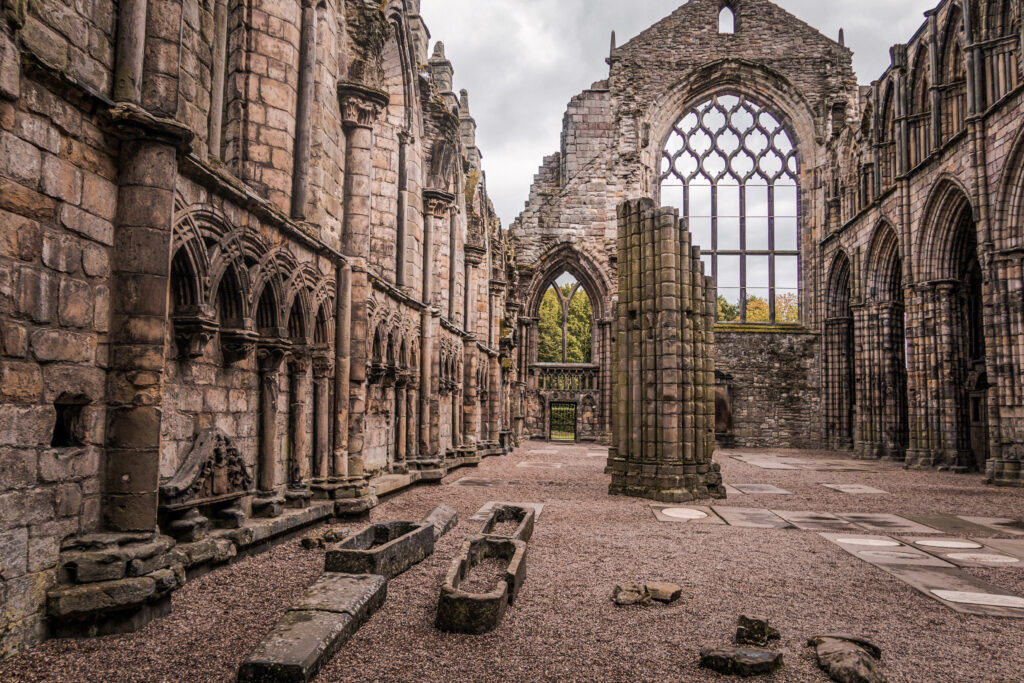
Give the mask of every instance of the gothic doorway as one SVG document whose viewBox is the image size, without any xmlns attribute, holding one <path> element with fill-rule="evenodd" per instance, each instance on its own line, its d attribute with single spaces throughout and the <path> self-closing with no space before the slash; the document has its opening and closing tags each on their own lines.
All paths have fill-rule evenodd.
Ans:
<svg viewBox="0 0 1024 683">
<path fill-rule="evenodd" d="M 549 431 L 549 439 L 553 441 L 576 442 L 576 403 L 552 402 L 550 406 Z"/>
</svg>

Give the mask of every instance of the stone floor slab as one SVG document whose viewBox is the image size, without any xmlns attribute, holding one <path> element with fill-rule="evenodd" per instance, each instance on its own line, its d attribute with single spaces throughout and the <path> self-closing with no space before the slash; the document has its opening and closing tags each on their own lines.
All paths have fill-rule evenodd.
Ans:
<svg viewBox="0 0 1024 683">
<path fill-rule="evenodd" d="M 560 469 L 564 467 L 563 463 L 528 461 L 517 463 L 516 467 L 519 468 L 546 469 Z"/>
<path fill-rule="evenodd" d="M 839 513 L 838 516 L 853 523 L 859 527 L 868 531 L 888 533 L 909 534 L 930 534 L 939 533 L 937 530 L 893 514 L 877 513 Z"/>
<path fill-rule="evenodd" d="M 852 523 L 829 513 L 806 511 L 786 511 L 772 510 L 776 515 L 790 523 L 798 529 L 812 531 L 832 531 L 855 530 L 856 528 Z"/>
<path fill-rule="evenodd" d="M 769 510 L 752 508 L 737 508 L 717 506 L 712 506 L 712 510 L 728 524 L 735 527 L 750 528 L 793 529 L 793 525 L 779 517 Z"/>
<path fill-rule="evenodd" d="M 823 536 L 856 557 L 876 566 L 885 567 L 896 565 L 905 566 L 944 567 L 948 568 L 954 565 L 888 536 L 855 536 L 843 534 L 830 534 L 824 533 Z"/>
<path fill-rule="evenodd" d="M 1012 555 L 1000 552 L 979 542 L 961 538 L 911 538 L 901 539 L 909 544 L 958 567 L 1021 567 L 1021 559 Z"/>
<path fill-rule="evenodd" d="M 687 505 L 659 505 L 650 505 L 653 513 L 658 521 L 680 523 L 696 523 L 705 524 L 723 525 L 727 523 L 716 515 L 710 507 Z"/>
<path fill-rule="evenodd" d="M 980 525 L 1001 534 L 1017 536 L 1024 536 L 1024 524 L 1019 520 L 1005 518 L 962 516 L 960 518 L 971 523 Z"/>
<path fill-rule="evenodd" d="M 769 484 L 732 484 L 735 488 L 746 494 L 775 495 L 792 495 L 792 492 Z"/>
<path fill-rule="evenodd" d="M 496 487 L 506 485 L 505 481 L 494 479 L 490 479 L 475 477 L 463 477 L 447 485 L 452 486 L 486 487 Z"/>
<path fill-rule="evenodd" d="M 729 484 L 724 485 L 726 491 L 728 495 L 735 495 L 740 496 L 745 495 L 743 492 Z"/>
<path fill-rule="evenodd" d="M 825 487 L 841 493 L 857 495 L 862 494 L 885 494 L 888 492 L 872 487 L 859 484 L 821 484 Z"/>
<path fill-rule="evenodd" d="M 1014 557 L 1024 562 L 1024 540 L 1016 539 L 985 539 L 978 541 L 988 547 Z M 970 539 L 974 541 L 979 539 Z"/>
<path fill-rule="evenodd" d="M 957 516 L 937 514 L 928 515 L 910 514 L 904 514 L 903 517 L 914 522 L 924 525 L 951 536 L 987 536 L 993 534 L 993 528 L 973 523 Z"/>
</svg>

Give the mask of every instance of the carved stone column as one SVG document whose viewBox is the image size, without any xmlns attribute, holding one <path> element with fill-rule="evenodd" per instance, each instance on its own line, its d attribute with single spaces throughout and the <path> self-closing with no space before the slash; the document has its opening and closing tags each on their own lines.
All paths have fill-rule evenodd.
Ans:
<svg viewBox="0 0 1024 683">
<path fill-rule="evenodd" d="M 317 35 L 317 13 L 313 0 L 302 0 L 299 79 L 296 112 L 296 125 L 291 206 L 291 216 L 298 220 L 305 220 L 309 181 L 312 116 L 312 111 L 314 96 Z"/>
<path fill-rule="evenodd" d="M 290 378 L 290 395 L 291 455 L 289 463 L 289 486 L 286 495 L 289 504 L 301 507 L 307 507 L 310 499 L 310 479 L 311 461 L 308 436 L 309 422 L 308 404 L 310 397 L 310 380 L 309 376 L 310 362 L 308 355 L 294 355 L 289 364 Z"/>
<path fill-rule="evenodd" d="M 431 405 L 433 398 L 432 391 L 434 309 L 432 300 L 434 295 L 434 234 L 437 224 L 454 200 L 454 195 L 440 190 L 425 190 L 423 195 L 424 205 L 424 235 L 422 296 L 425 306 L 421 313 L 420 350 L 420 414 L 419 419 L 420 439 L 419 450 L 421 458 L 429 458 L 437 455 L 431 432 Z"/>
<path fill-rule="evenodd" d="M 279 494 L 277 485 L 278 477 L 278 437 L 277 410 L 280 375 L 285 356 L 283 352 L 275 349 L 260 349 L 257 353 L 260 366 L 260 394 L 259 398 L 260 418 L 257 477 L 258 497 L 253 503 L 254 515 L 262 517 L 275 517 L 280 515 L 284 500 Z"/>
<path fill-rule="evenodd" d="M 403 377 L 395 388 L 396 393 L 395 406 L 397 426 L 396 429 L 395 458 L 395 462 L 399 464 L 405 464 L 407 448 L 406 446 L 408 425 L 407 418 L 407 379 Z"/>
<path fill-rule="evenodd" d="M 367 322 L 366 302 L 369 294 L 368 278 L 365 267 L 369 256 L 372 183 L 373 123 L 388 104 L 388 94 L 354 83 L 343 83 L 338 86 L 339 101 L 346 143 L 342 251 L 348 258 L 351 269 L 349 278 L 339 272 L 338 287 L 346 298 L 339 297 L 338 336 L 342 343 L 338 351 L 338 376 L 336 382 L 336 411 L 335 476 L 341 479 L 363 478 L 363 436 L 366 398 Z"/>
<path fill-rule="evenodd" d="M 334 363 L 328 354 L 317 354 L 313 360 L 314 392 L 314 447 L 315 469 L 314 476 L 317 482 L 322 483 L 326 482 L 330 473 L 330 415 L 331 379 Z"/>
</svg>

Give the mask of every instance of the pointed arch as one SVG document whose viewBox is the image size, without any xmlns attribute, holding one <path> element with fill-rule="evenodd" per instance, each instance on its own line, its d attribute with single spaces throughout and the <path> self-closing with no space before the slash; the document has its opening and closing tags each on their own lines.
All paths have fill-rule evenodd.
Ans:
<svg viewBox="0 0 1024 683">
<path fill-rule="evenodd" d="M 903 265 L 897 233 L 889 221 L 884 220 L 877 225 L 871 240 L 868 252 L 866 278 L 868 299 L 877 302 L 894 302 L 903 300 L 902 282 L 903 276 Z"/>
<path fill-rule="evenodd" d="M 840 251 L 833 260 L 830 270 L 827 287 L 827 318 L 847 318 L 851 316 L 851 268 L 849 259 L 844 251 Z"/>
<path fill-rule="evenodd" d="M 975 212 L 966 189 L 960 181 L 953 176 L 945 175 L 936 183 L 926 204 L 918 234 L 916 273 L 918 281 L 949 280 L 959 279 L 963 255 L 973 246 L 976 252 L 977 238 L 976 234 Z"/>
</svg>

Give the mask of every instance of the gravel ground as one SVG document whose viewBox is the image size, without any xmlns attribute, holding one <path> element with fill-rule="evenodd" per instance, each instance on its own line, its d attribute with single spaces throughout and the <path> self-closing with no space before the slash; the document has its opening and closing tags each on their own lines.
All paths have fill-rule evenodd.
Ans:
<svg viewBox="0 0 1024 683">
<path fill-rule="evenodd" d="M 809 531 L 748 529 L 719 525 L 656 522 L 647 501 L 608 496 L 603 458 L 587 457 L 594 447 L 559 446 L 555 455 L 528 452 L 552 449 L 550 444 L 529 443 L 510 457 L 487 459 L 478 470 L 457 470 L 440 486 L 420 486 L 393 497 L 371 513 L 373 521 L 420 518 L 441 501 L 459 510 L 459 526 L 439 541 L 433 556 L 389 582 L 387 603 L 330 662 L 317 681 L 668 681 L 717 681 L 725 678 L 696 667 L 700 647 L 729 645 L 738 614 L 765 616 L 781 631 L 786 664 L 774 681 L 825 681 L 805 643 L 807 637 L 828 630 L 863 634 L 881 645 L 890 681 L 1021 681 L 1024 668 L 1024 620 L 961 616 Z M 174 595 L 172 615 L 134 634 L 87 640 L 54 640 L 0 665 L 0 681 L 221 681 L 232 680 L 238 664 L 322 569 L 323 551 L 304 551 L 294 540 L 196 580 Z M 795 495 L 734 495 L 727 506 L 813 511 L 959 514 L 1024 518 L 1024 492 L 983 486 L 980 476 L 906 471 L 881 462 L 873 473 L 764 470 L 719 454 L 726 482 L 775 484 Z M 436 601 L 445 570 L 461 544 L 481 526 L 468 518 L 489 500 L 545 503 L 528 551 L 526 580 L 519 597 L 496 632 L 481 636 L 448 635 L 433 629 Z M 673 605 L 615 608 L 609 597 L 618 582 L 670 581 L 684 586 L 683 598 Z M 1024 568 L 964 570 L 1024 596 Z M 848 495 L 829 490 L 820 483 L 860 483 L 886 490 L 888 495 Z M 467 475 L 506 482 L 496 487 L 445 485 Z M 522 461 L 563 462 L 563 468 L 514 468 Z"/>
</svg>

